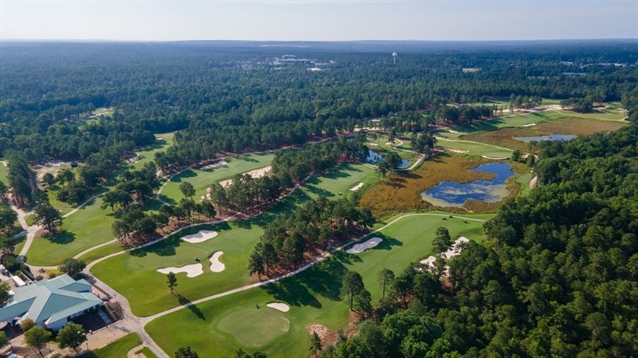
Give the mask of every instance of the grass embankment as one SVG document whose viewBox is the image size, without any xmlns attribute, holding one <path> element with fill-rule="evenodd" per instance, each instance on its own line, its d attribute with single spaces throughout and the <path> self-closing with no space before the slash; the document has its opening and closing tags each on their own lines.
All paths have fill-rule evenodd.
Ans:
<svg viewBox="0 0 638 358">
<path fill-rule="evenodd" d="M 73 256 L 89 248 L 109 241 L 113 239 L 111 228 L 114 218 L 111 214 L 110 209 L 101 209 L 100 206 L 102 202 L 102 198 L 96 198 L 73 214 L 68 217 L 63 219 L 63 224 L 60 228 L 60 232 L 49 238 L 36 238 L 27 253 L 28 263 L 32 265 L 38 265 L 47 266 L 60 264 L 65 259 Z"/>
<path fill-rule="evenodd" d="M 79 356 L 79 358 L 102 358 L 125 357 L 127 356 L 128 351 L 142 343 L 139 337 L 136 333 L 130 333 L 125 336 L 101 348 L 86 352 Z"/>
<path fill-rule="evenodd" d="M 141 316 L 150 315 L 175 306 L 182 302 L 191 301 L 208 295 L 225 291 L 254 282 L 255 278 L 248 275 L 246 268 L 248 264 L 248 258 L 253 246 L 257 243 L 264 227 L 276 213 L 292 211 L 296 206 L 320 195 L 335 199 L 351 194 L 350 188 L 361 182 L 368 183 L 374 181 L 376 175 L 373 169 L 359 164 L 345 163 L 329 173 L 311 178 L 303 188 L 265 213 L 252 219 L 215 225 L 205 225 L 185 230 L 166 240 L 152 246 L 114 257 L 104 261 L 92 268 L 92 273 L 128 298 L 134 313 Z M 194 258 L 199 258 L 205 274 L 189 279 L 185 273 L 177 273 L 181 297 L 172 296 L 166 286 L 166 275 L 156 272 L 157 268 L 176 267 L 197 263 Z M 202 230 L 216 230 L 219 236 L 202 243 L 192 244 L 182 242 L 179 238 Z M 210 269 L 209 257 L 216 251 L 224 251 L 220 259 L 226 265 L 226 269 L 220 273 L 213 273 Z M 86 254 L 83 258 L 87 261 L 118 251 L 117 245 L 108 245 Z M 144 282 L 146 290 L 139 290 L 139 282 Z M 201 287 L 210 287 L 203 291 Z M 120 273 L 127 272 L 127 276 Z"/>
<path fill-rule="evenodd" d="M 423 210 L 431 208 L 431 204 L 423 200 L 421 196 L 422 192 L 431 188 L 444 181 L 454 181 L 460 183 L 466 183 L 474 180 L 494 178 L 492 174 L 469 171 L 481 164 L 487 163 L 490 161 L 482 158 L 443 154 L 426 161 L 418 168 L 411 172 L 401 172 L 389 175 L 388 179 L 376 184 L 366 191 L 361 200 L 361 205 L 370 208 L 377 217 L 397 212 L 402 212 L 412 210 Z"/>
<path fill-rule="evenodd" d="M 323 262 L 299 274 L 276 283 L 199 304 L 162 317 L 149 323 L 146 328 L 153 338 L 167 352 L 173 352 L 181 346 L 188 345 L 198 352 L 205 352 L 211 356 L 231 356 L 240 347 L 248 352 L 262 351 L 270 357 L 306 357 L 310 355 L 307 348 L 310 344 L 307 327 L 312 324 L 322 324 L 332 330 L 344 328 L 349 320 L 348 305 L 340 300 L 341 279 L 347 270 L 353 270 L 362 274 L 367 289 L 371 291 L 374 303 L 381 297 L 381 290 L 377 283 L 376 274 L 382 268 L 390 268 L 398 274 L 410 264 L 432 254 L 432 241 L 436 228 L 440 226 L 446 226 L 454 238 L 461 235 L 481 242 L 483 234 L 481 222 L 457 218 L 442 220 L 441 213 L 425 213 L 403 218 L 377 235 L 384 238 L 383 242 L 375 248 L 356 255 L 339 252 Z M 264 306 L 273 301 L 287 303 L 290 307 L 290 312 L 280 313 Z M 252 325 L 258 317 L 258 310 L 270 310 L 268 321 Z M 272 330 L 267 337 L 260 336 L 264 326 L 275 327 L 281 331 Z M 291 324 L 285 333 L 281 320 L 283 315 Z M 239 316 L 248 317 L 249 325 L 244 320 L 230 319 Z M 475 217 L 483 219 L 491 216 L 481 215 Z"/>
<path fill-rule="evenodd" d="M 206 194 L 206 188 L 215 183 L 234 177 L 235 175 L 244 173 L 256 169 L 269 166 L 275 156 L 271 154 L 254 154 L 252 155 L 244 156 L 227 160 L 228 164 L 220 167 L 206 170 L 193 169 L 189 169 L 173 177 L 170 181 L 164 188 L 161 195 L 162 200 L 171 203 L 176 203 L 183 198 L 183 194 L 179 191 L 179 185 L 184 181 L 191 183 L 196 191 L 196 197 Z"/>
</svg>

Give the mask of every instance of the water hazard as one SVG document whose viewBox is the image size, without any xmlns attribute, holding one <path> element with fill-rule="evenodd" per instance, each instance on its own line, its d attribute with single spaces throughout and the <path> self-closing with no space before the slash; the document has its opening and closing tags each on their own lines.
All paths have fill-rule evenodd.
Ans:
<svg viewBox="0 0 638 358">
<path fill-rule="evenodd" d="M 367 159 L 366 157 L 366 161 L 370 163 L 377 164 L 383 161 L 383 156 L 376 152 L 369 149 L 369 153 Z M 410 163 L 410 161 L 405 159 L 402 159 L 402 163 L 400 167 L 398 168 L 403 169 L 407 168 Z"/>
<path fill-rule="evenodd" d="M 443 182 L 433 188 L 422 193 L 422 198 L 433 205 L 442 207 L 451 206 L 462 207 L 468 199 L 490 202 L 497 202 L 507 197 L 510 193 L 505 184 L 508 178 L 514 175 L 509 165 L 504 163 L 492 163 L 479 166 L 472 171 L 492 173 L 496 175 L 492 180 L 478 180 L 463 184 L 452 182 Z"/>
<path fill-rule="evenodd" d="M 573 139 L 577 137 L 576 135 L 568 135 L 552 134 L 554 135 L 540 136 L 520 137 L 514 138 L 516 139 L 524 142 L 541 141 L 568 141 Z"/>
</svg>

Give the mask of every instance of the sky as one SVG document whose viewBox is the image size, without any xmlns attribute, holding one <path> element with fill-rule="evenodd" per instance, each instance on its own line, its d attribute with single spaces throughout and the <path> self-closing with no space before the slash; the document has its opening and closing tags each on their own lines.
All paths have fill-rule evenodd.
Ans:
<svg viewBox="0 0 638 358">
<path fill-rule="evenodd" d="M 496 0 L 492 1 L 472 0 L 459 1 L 451 0 L 294 0 L 251 0 L 247 1 L 219 0 L 152 1 L 148 0 L 70 0 L 62 1 L 0 0 L 0 40 L 107 40 L 130 41 L 224 40 L 313 41 L 384 40 L 468 41 L 481 40 L 595 39 L 618 38 L 638 39 L 638 0 L 562 0 Z"/>
</svg>

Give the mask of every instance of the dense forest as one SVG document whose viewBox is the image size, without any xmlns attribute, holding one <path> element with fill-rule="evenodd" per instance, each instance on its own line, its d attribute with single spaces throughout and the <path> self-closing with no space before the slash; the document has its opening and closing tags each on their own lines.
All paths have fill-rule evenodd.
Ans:
<svg viewBox="0 0 638 358">
<path fill-rule="evenodd" d="M 389 299 L 381 300 L 371 320 L 360 325 L 359 334 L 351 339 L 342 338 L 337 344 L 324 350 L 322 357 L 389 357 L 494 356 L 631 357 L 638 352 L 638 196 L 638 126 L 633 125 L 616 132 L 579 138 L 570 142 L 543 142 L 537 171 L 542 184 L 527 197 L 519 197 L 505 204 L 494 219 L 486 223 L 485 228 L 489 239 L 485 246 L 470 242 L 458 257 L 449 260 L 449 276 L 439 267 L 427 270 L 415 263 L 401 273 L 380 274 L 380 279 L 390 287 Z"/>
</svg>

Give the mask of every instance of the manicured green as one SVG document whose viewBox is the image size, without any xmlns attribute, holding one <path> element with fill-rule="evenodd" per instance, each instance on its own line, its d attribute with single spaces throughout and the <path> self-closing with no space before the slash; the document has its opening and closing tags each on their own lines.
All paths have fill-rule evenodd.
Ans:
<svg viewBox="0 0 638 358">
<path fill-rule="evenodd" d="M 28 263 L 34 265 L 58 265 L 65 259 L 73 256 L 89 248 L 114 239 L 111 229 L 114 218 L 109 208 L 102 210 L 100 206 L 102 202 L 102 198 L 96 198 L 73 214 L 68 217 L 63 219 L 63 224 L 60 228 L 60 232 L 50 238 L 36 238 L 34 241 L 27 254 Z"/>
<path fill-rule="evenodd" d="M 88 252 L 78 258 L 82 260 L 86 263 L 89 263 L 98 259 L 117 252 L 124 251 L 124 247 L 118 242 L 114 242 Z"/>
<path fill-rule="evenodd" d="M 143 347 L 143 348 L 135 352 L 135 354 L 142 354 L 147 358 L 157 358 L 157 356 L 147 347 Z"/>
<path fill-rule="evenodd" d="M 157 141 L 154 143 L 143 148 L 143 149 L 136 153 L 140 159 L 131 165 L 135 169 L 141 169 L 146 163 L 153 162 L 155 153 L 160 152 L 164 152 L 168 148 L 173 145 L 174 132 L 169 132 L 171 133 L 156 134 Z"/>
<path fill-rule="evenodd" d="M 4 164 L 0 163 L 0 181 L 4 182 L 7 186 L 8 184 L 8 171 Z"/>
<path fill-rule="evenodd" d="M 147 331 L 166 352 L 173 352 L 181 346 L 189 345 L 198 352 L 206 352 L 211 356 L 232 356 L 239 346 L 247 352 L 261 351 L 272 357 L 308 357 L 309 335 L 307 327 L 312 324 L 321 324 L 333 330 L 345 327 L 348 321 L 348 306 L 339 299 L 341 278 L 348 269 L 362 273 L 366 287 L 373 294 L 373 303 L 381 296 L 381 290 L 377 283 L 376 274 L 382 268 L 389 268 L 398 274 L 410 264 L 432 254 L 432 240 L 437 227 L 446 226 L 453 238 L 461 235 L 480 242 L 483 236 L 482 223 L 460 218 L 450 218 L 448 213 L 435 212 L 415 215 L 401 219 L 380 233 L 371 235 L 384 238 L 383 242 L 375 248 L 356 255 L 351 255 L 342 251 L 301 273 L 276 283 L 234 294 L 199 304 L 162 317 L 151 322 L 146 327 Z M 288 303 L 290 311 L 282 314 L 290 321 L 290 329 L 271 338 L 266 342 L 247 327 L 245 336 L 228 333 L 226 317 L 234 317 L 238 311 L 243 315 L 252 311 L 268 309 L 265 304 L 272 301 Z M 464 215 L 469 218 L 489 219 L 492 215 Z M 256 313 L 251 323 L 263 325 Z M 279 324 L 277 320 L 267 325 Z M 238 321 L 233 328 L 241 325 Z"/>
<path fill-rule="evenodd" d="M 217 326 L 222 331 L 229 334 L 238 342 L 247 347 L 260 347 L 266 344 L 275 338 L 287 332 L 290 327 L 290 322 L 283 312 L 264 306 L 260 307 L 251 305 L 238 307 L 237 310 L 231 312 L 223 316 L 219 321 Z"/>
<path fill-rule="evenodd" d="M 139 337 L 136 333 L 130 333 L 125 336 L 101 348 L 87 352 L 86 352 L 79 356 L 81 358 L 103 358 L 122 357 L 126 357 L 128 352 L 133 348 L 137 346 L 142 342 Z"/>
<path fill-rule="evenodd" d="M 365 165 L 353 163 L 344 163 L 333 170 L 325 174 L 311 177 L 307 182 L 303 189 L 311 198 L 316 199 L 320 194 L 329 198 L 335 198 L 339 196 L 350 196 L 354 192 L 349 190 L 360 183 L 369 184 L 376 182 L 378 175 L 375 170 Z"/>
<path fill-rule="evenodd" d="M 269 154 L 253 154 L 246 156 L 242 156 L 238 158 L 227 159 L 228 164 L 218 168 L 203 170 L 193 169 L 189 169 L 173 177 L 170 181 L 164 188 L 161 196 L 163 200 L 170 203 L 177 202 L 183 198 L 183 194 L 179 191 L 179 185 L 182 181 L 186 181 L 192 184 L 196 190 L 196 198 L 206 193 L 205 189 L 213 184 L 233 177 L 237 175 L 270 165 L 275 155 Z"/>
<path fill-rule="evenodd" d="M 507 158 L 511 157 L 512 151 L 507 149 L 487 144 L 469 141 L 457 140 L 451 140 L 439 139 L 437 145 L 440 147 L 454 151 L 461 151 L 470 155 L 485 156 L 491 158 Z"/>
<path fill-rule="evenodd" d="M 521 184 L 521 190 L 520 195 L 525 196 L 526 196 L 531 192 L 530 183 L 532 177 L 533 176 L 529 173 L 517 177 L 516 182 Z"/>
<path fill-rule="evenodd" d="M 35 216 L 32 214 L 30 214 L 25 217 L 25 221 L 28 226 L 31 226 L 35 224 Z"/>
</svg>

